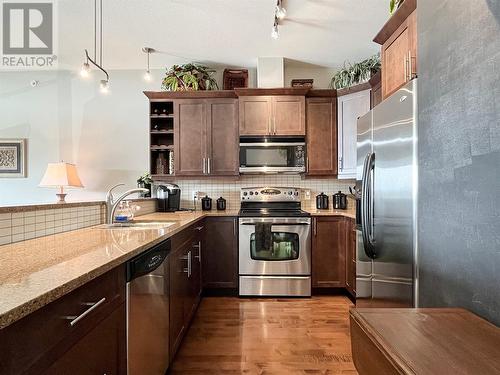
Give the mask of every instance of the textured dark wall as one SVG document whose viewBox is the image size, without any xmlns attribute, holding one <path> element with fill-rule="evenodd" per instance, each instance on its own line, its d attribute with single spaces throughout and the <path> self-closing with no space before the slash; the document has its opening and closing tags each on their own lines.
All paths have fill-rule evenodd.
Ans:
<svg viewBox="0 0 500 375">
<path fill-rule="evenodd" d="M 419 124 L 419 234 L 420 306 L 460 306 L 471 310 L 500 326 L 500 0 L 418 0 Z"/>
</svg>

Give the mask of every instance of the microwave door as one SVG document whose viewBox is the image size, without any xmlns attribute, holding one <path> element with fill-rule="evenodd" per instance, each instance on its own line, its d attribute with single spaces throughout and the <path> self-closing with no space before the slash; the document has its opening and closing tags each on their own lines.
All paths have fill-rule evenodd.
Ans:
<svg viewBox="0 0 500 375">
<path fill-rule="evenodd" d="M 292 143 L 288 142 L 282 143 L 240 143 L 240 172 L 245 173 L 268 173 L 291 172 L 300 173 L 305 171 L 305 147 L 304 143 Z"/>
</svg>

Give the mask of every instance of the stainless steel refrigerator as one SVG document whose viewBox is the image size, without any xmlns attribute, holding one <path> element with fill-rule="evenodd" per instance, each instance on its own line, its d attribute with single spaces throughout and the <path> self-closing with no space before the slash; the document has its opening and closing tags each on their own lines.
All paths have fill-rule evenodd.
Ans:
<svg viewBox="0 0 500 375">
<path fill-rule="evenodd" d="M 417 79 L 411 81 L 358 120 L 357 137 L 357 188 L 361 190 L 361 208 L 358 220 L 360 224 L 358 234 L 356 292 L 356 306 L 361 307 L 413 307 L 418 305 L 417 249 L 416 245 L 417 185 L 418 172 L 417 157 Z"/>
</svg>

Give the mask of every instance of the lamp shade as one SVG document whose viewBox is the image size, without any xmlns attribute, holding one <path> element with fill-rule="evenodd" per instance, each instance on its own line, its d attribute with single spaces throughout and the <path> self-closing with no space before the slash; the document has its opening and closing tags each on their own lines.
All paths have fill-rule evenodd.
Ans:
<svg viewBox="0 0 500 375">
<path fill-rule="evenodd" d="M 83 188 L 83 185 L 80 179 L 75 165 L 69 163 L 61 162 L 59 163 L 49 163 L 42 179 L 39 186 L 44 187 L 76 187 Z"/>
</svg>

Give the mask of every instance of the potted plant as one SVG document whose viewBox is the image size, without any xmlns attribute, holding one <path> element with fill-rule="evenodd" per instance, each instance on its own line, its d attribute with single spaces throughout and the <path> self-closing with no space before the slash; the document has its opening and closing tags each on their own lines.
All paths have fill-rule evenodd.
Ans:
<svg viewBox="0 0 500 375">
<path fill-rule="evenodd" d="M 168 69 L 162 83 L 162 89 L 166 91 L 186 91 L 209 90 L 219 89 L 216 80 L 212 77 L 215 70 L 203 65 L 195 63 L 188 63 L 190 64 L 174 65 Z"/>
<path fill-rule="evenodd" d="M 380 57 L 378 54 L 358 63 L 352 64 L 349 63 L 346 65 L 334 75 L 331 81 L 330 86 L 335 89 L 340 89 L 348 87 L 368 81 L 371 77 L 380 70 L 381 63 L 380 61 Z"/>
<path fill-rule="evenodd" d="M 145 188 L 149 190 L 150 191 L 146 193 L 140 193 L 140 196 L 144 198 L 151 197 L 151 185 L 153 182 L 152 177 L 151 179 L 151 174 L 146 172 L 146 173 L 141 176 L 137 179 L 137 186 L 140 188 Z"/>
<path fill-rule="evenodd" d="M 389 8 L 390 14 L 391 15 L 401 6 L 404 1 L 405 0 L 390 0 Z"/>
</svg>

